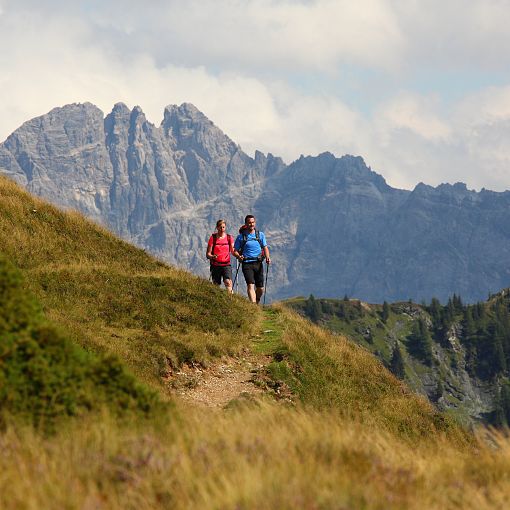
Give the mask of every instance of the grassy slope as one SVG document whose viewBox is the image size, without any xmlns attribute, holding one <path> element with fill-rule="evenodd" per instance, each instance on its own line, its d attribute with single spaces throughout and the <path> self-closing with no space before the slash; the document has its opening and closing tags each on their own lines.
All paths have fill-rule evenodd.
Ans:
<svg viewBox="0 0 510 510">
<path fill-rule="evenodd" d="M 2 251 L 23 273 L 27 282 L 42 304 L 47 317 L 64 327 L 75 341 L 90 350 L 118 354 L 143 381 L 161 389 L 161 376 L 174 366 L 191 359 L 205 361 L 209 356 L 235 352 L 248 342 L 250 334 L 258 329 L 257 313 L 253 320 L 245 320 L 251 309 L 245 300 L 227 295 L 204 280 L 167 266 L 133 246 L 120 240 L 76 213 L 65 213 L 31 196 L 6 179 L 0 178 L 0 244 Z"/>
<path fill-rule="evenodd" d="M 105 420 L 63 429 L 54 438 L 42 439 L 30 430 L 8 430 L 0 435 L 0 501 L 2 508 L 84 507 L 121 508 L 215 507 L 220 508 L 352 508 L 493 508 L 510 489 L 506 475 L 510 462 L 506 441 L 499 452 L 471 444 L 460 430 L 437 413 L 427 402 L 409 393 L 373 356 L 345 339 L 328 334 L 285 310 L 270 310 L 264 324 L 262 312 L 238 297 L 232 298 L 205 281 L 166 266 L 75 214 L 65 214 L 27 195 L 10 182 L 0 178 L 0 247 L 22 271 L 49 316 L 71 334 L 72 338 L 87 349 L 117 353 L 141 379 L 166 393 L 160 377 L 172 366 L 188 360 L 207 362 L 208 357 L 237 352 L 243 346 L 274 355 L 268 370 L 273 379 L 288 384 L 303 403 L 292 408 L 270 402 L 259 406 L 238 406 L 230 412 L 214 413 L 180 407 L 181 420 L 140 428 Z M 257 335 L 262 327 L 273 330 L 265 336 Z M 479 492 L 483 485 L 492 490 Z M 448 474 L 455 465 L 456 475 Z"/>
<path fill-rule="evenodd" d="M 275 378 L 283 380 L 300 397 L 301 401 L 319 410 L 337 410 L 342 416 L 390 431 L 402 437 L 410 438 L 444 432 L 458 438 L 463 435 L 450 419 L 435 410 L 427 400 L 411 393 L 407 387 L 384 368 L 381 362 L 371 355 L 363 348 L 342 336 L 333 336 L 322 328 L 314 325 L 283 307 L 275 307 L 272 312 L 272 328 L 283 332 L 280 339 L 268 340 L 267 346 L 259 345 L 259 349 L 272 353 L 275 359 L 268 368 Z"/>
</svg>

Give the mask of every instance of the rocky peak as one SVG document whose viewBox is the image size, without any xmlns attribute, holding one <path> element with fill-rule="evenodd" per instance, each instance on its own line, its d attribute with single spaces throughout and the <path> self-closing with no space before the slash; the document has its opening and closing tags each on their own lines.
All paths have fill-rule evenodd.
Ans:
<svg viewBox="0 0 510 510">
<path fill-rule="evenodd" d="M 452 184 L 444 183 L 434 187 L 420 182 L 409 195 L 409 203 L 423 204 L 424 203 L 450 205 L 459 205 L 463 203 L 475 203 L 479 202 L 480 198 L 476 192 L 468 189 L 465 183 L 459 182 Z"/>
<path fill-rule="evenodd" d="M 28 190 L 63 206 L 76 208 L 125 237 L 170 262 L 203 274 L 208 270 L 203 258 L 207 234 L 220 215 L 236 225 L 249 210 L 257 216 L 261 228 L 267 232 L 276 262 L 272 275 L 273 298 L 298 294 L 351 295 L 375 301 L 438 297 L 443 300 L 454 291 L 469 301 L 486 295 L 487 290 L 508 286 L 510 251 L 510 193 L 472 192 L 462 183 L 432 187 L 420 184 L 412 191 L 393 189 L 359 157 L 348 155 L 338 158 L 328 151 L 313 157 L 302 157 L 287 167 L 280 158 L 257 151 L 252 160 L 198 109 L 189 103 L 167 107 L 160 127 L 148 122 L 141 108 L 118 103 L 104 119 L 101 110 L 88 102 L 58 108 L 19 127 L 0 148 L 0 171 L 26 186 Z M 331 254 L 341 263 L 332 263 Z"/>
<path fill-rule="evenodd" d="M 227 136 L 211 121 L 193 105 L 189 103 L 184 103 L 179 106 L 174 105 L 170 105 L 165 108 L 162 127 L 167 137 L 173 140 L 176 150 L 193 151 L 206 161 L 211 161 L 217 158 L 230 158 L 239 150 L 236 144 Z"/>
<path fill-rule="evenodd" d="M 123 124 L 128 124 L 130 120 L 131 114 L 131 110 L 123 103 L 116 103 L 113 108 L 110 114 L 107 115 L 105 119 L 105 123 L 111 124 L 111 125 L 120 123 Z"/>
<path fill-rule="evenodd" d="M 102 136 L 102 130 L 97 127 L 103 123 L 103 112 L 91 103 L 76 103 L 53 109 L 47 114 L 37 117 L 25 123 L 6 139 L 3 146 L 12 152 L 18 152 L 35 153 L 42 157 L 56 157 L 74 148 L 96 143 Z"/>
<path fill-rule="evenodd" d="M 130 115 L 129 124 L 129 143 L 131 144 L 136 142 L 141 143 L 141 139 L 145 137 L 145 131 L 150 131 L 151 126 L 148 122 L 145 115 L 142 110 L 140 106 L 135 106 L 132 111 Z"/>
</svg>

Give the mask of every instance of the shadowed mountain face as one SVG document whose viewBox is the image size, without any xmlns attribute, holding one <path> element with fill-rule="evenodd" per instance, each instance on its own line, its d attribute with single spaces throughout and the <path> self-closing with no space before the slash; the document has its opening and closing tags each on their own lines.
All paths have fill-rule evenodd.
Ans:
<svg viewBox="0 0 510 510">
<path fill-rule="evenodd" d="M 247 213 L 255 214 L 270 243 L 274 265 L 270 271 L 270 298 L 313 294 L 334 297 L 346 294 L 371 301 L 408 299 L 421 300 L 435 296 L 443 300 L 455 292 L 468 301 L 485 298 L 488 292 L 510 285 L 510 192 L 470 191 L 461 183 L 433 188 L 420 183 L 413 191 L 393 189 L 359 157 L 346 156 L 337 158 L 327 152 L 316 157 L 302 157 L 287 167 L 280 158 L 258 152 L 251 158 L 190 103 L 166 108 L 159 128 L 148 122 L 138 106 L 131 111 L 121 102 L 105 118 L 102 111 L 90 103 L 68 105 L 26 122 L 0 145 L 0 170 L 32 192 L 65 207 L 75 208 L 133 242 L 165 260 L 205 275 L 209 269 L 204 256 L 207 241 L 217 219 L 225 217 L 233 234 Z"/>
</svg>

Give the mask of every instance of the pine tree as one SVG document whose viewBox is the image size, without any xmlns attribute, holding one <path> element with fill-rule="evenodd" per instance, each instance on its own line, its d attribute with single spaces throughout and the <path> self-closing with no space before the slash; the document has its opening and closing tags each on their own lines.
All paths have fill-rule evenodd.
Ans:
<svg viewBox="0 0 510 510">
<path fill-rule="evenodd" d="M 454 318 L 455 314 L 455 306 L 453 302 L 452 298 L 449 298 L 446 308 L 446 317 L 450 325 Z"/>
<path fill-rule="evenodd" d="M 448 319 L 447 317 L 447 313 L 443 313 L 441 317 L 441 318 L 438 335 L 441 343 L 444 346 L 448 345 L 449 337 L 449 333 L 451 325 L 451 323 Z"/>
<path fill-rule="evenodd" d="M 472 307 L 467 307 L 464 312 L 464 315 L 462 325 L 463 329 L 462 334 L 462 338 L 465 343 L 469 342 L 476 333 L 475 323 L 473 318 Z"/>
<path fill-rule="evenodd" d="M 453 308 L 455 313 L 461 313 L 463 310 L 463 304 L 460 295 L 458 296 L 454 293 L 452 300 L 452 302 Z"/>
<path fill-rule="evenodd" d="M 386 324 L 390 314 L 390 308 L 387 302 L 385 301 L 384 300 L 382 311 L 382 316 L 381 314 L 382 321 Z"/>
<path fill-rule="evenodd" d="M 405 379 L 405 370 L 403 357 L 398 343 L 397 343 L 393 351 L 392 356 L 390 363 L 390 370 L 394 375 L 400 379 Z"/>
<path fill-rule="evenodd" d="M 500 374 L 505 371 L 507 367 L 505 354 L 502 346 L 502 342 L 500 337 L 496 337 L 494 344 L 494 358 L 493 371 L 494 375 Z"/>
<path fill-rule="evenodd" d="M 476 375 L 478 371 L 478 352 L 477 347 L 475 342 L 471 342 L 468 346 L 466 350 L 466 369 L 468 373 L 472 376 Z"/>
<path fill-rule="evenodd" d="M 424 320 L 421 318 L 414 322 L 412 332 L 408 338 L 410 351 L 414 356 L 422 360 L 426 365 L 431 365 L 433 361 L 432 340 L 430 333 Z"/>
<path fill-rule="evenodd" d="M 484 303 L 480 302 L 476 304 L 477 308 L 477 313 L 479 321 L 484 321 L 486 317 L 486 309 Z"/>
<path fill-rule="evenodd" d="M 320 303 L 311 293 L 306 304 L 306 314 L 313 322 L 317 323 L 321 319 L 322 315 L 322 311 Z"/>
<path fill-rule="evenodd" d="M 437 329 L 439 328 L 441 317 L 441 305 L 438 299 L 434 297 L 433 297 L 430 304 L 429 311 L 429 312 L 431 316 L 434 328 Z"/>
</svg>

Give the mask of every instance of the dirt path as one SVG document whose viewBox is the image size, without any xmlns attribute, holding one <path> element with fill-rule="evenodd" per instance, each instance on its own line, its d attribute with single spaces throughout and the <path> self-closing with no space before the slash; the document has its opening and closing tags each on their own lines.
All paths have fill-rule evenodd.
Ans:
<svg viewBox="0 0 510 510">
<path fill-rule="evenodd" d="M 235 357 L 224 357 L 220 359 L 210 361 L 206 367 L 199 365 L 185 365 L 178 371 L 174 373 L 168 381 L 174 389 L 175 394 L 187 403 L 214 408 L 223 408 L 230 402 L 239 398 L 257 398 L 264 394 L 268 394 L 277 399 L 289 402 L 293 401 L 293 395 L 285 383 L 273 380 L 268 373 L 267 367 L 273 360 L 270 345 L 279 339 L 281 331 L 274 320 L 274 312 L 269 309 L 264 311 L 265 318 L 262 324 L 262 331 L 253 340 L 253 345 L 244 349 L 241 354 Z"/>
<path fill-rule="evenodd" d="M 256 397 L 266 392 L 259 382 L 264 369 L 272 360 L 271 356 L 257 355 L 246 349 L 239 357 L 226 357 L 209 363 L 207 367 L 186 365 L 174 375 L 172 383 L 176 393 L 183 401 L 197 405 L 216 408 L 223 408 L 231 401 L 240 397 Z"/>
</svg>

